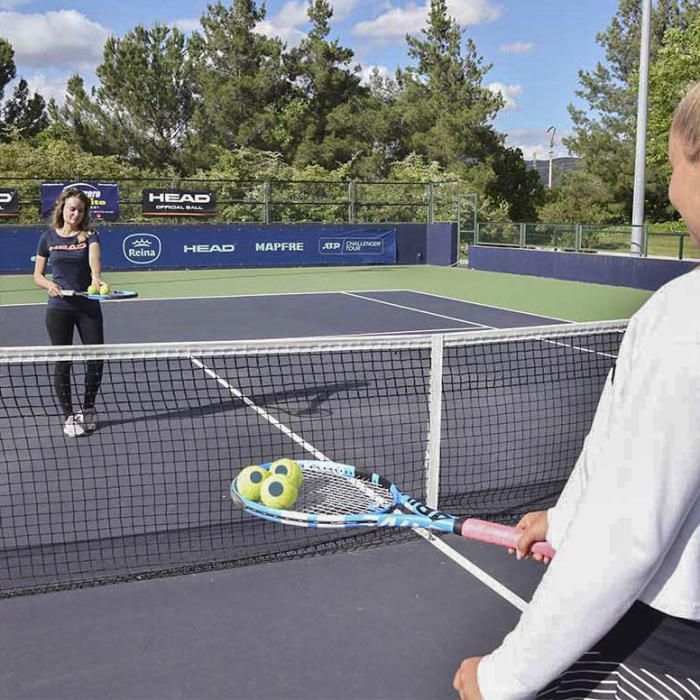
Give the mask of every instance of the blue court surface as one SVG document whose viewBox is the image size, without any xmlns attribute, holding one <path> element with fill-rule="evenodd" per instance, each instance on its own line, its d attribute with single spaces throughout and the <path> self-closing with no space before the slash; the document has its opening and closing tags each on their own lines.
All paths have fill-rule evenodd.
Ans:
<svg viewBox="0 0 700 700">
<path fill-rule="evenodd" d="M 113 698 L 117 699 L 176 698 L 424 699 L 456 697 L 450 682 L 462 658 L 490 652 L 515 624 L 542 575 L 543 567 L 532 561 L 518 562 L 501 549 L 448 536 L 437 539 L 414 534 L 406 541 L 324 556 L 285 560 L 245 567 L 3 599 L 0 603 L 0 699 Z M 546 325 L 564 321 L 407 291 L 377 291 L 119 302 L 103 304 L 108 343 L 211 340 L 435 332 Z M 45 345 L 44 304 L 0 308 L 4 346 Z"/>
<path fill-rule="evenodd" d="M 560 324 L 562 320 L 405 290 L 392 291 L 340 292 L 152 300 L 111 301 L 103 303 L 106 343 L 134 343 L 311 337 L 330 335 L 360 335 L 442 332 Z M 46 304 L 0 306 L 0 325 L 3 329 L 2 346 L 46 345 L 48 341 L 44 323 Z"/>
</svg>

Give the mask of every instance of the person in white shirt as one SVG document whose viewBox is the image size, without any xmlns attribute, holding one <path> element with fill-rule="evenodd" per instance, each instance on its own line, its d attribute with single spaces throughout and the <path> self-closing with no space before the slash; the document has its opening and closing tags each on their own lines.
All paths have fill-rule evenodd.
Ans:
<svg viewBox="0 0 700 700">
<path fill-rule="evenodd" d="M 534 540 L 547 539 L 557 552 L 525 612 L 497 649 L 486 656 L 463 660 L 452 682 L 461 700 L 523 700 L 529 698 L 700 698 L 700 310 L 700 270 L 696 269 L 662 286 L 630 320 L 615 366 L 606 381 L 591 428 L 567 485 L 553 509 L 527 514 L 518 526 L 524 531 L 518 545 L 518 558 L 526 557 Z M 675 111 L 669 137 L 669 155 L 673 171 L 668 197 L 686 222 L 693 244 L 700 249 L 700 83 L 692 86 Z"/>
</svg>

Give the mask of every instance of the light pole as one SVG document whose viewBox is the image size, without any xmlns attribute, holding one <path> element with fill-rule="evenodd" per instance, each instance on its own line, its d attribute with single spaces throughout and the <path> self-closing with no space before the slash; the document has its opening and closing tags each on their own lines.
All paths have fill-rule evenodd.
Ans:
<svg viewBox="0 0 700 700">
<path fill-rule="evenodd" d="M 635 165 L 630 253 L 639 256 L 643 255 L 644 229 L 645 183 L 646 140 L 647 120 L 648 86 L 649 54 L 651 10 L 651 0 L 642 0 L 642 16 L 639 69 L 639 84 L 637 114 Z"/>
<path fill-rule="evenodd" d="M 551 189 L 552 187 L 552 175 L 553 165 L 554 145 L 554 141 L 556 130 L 555 126 L 551 126 L 547 129 L 547 133 L 550 135 L 549 140 L 549 159 L 548 182 L 548 188 Z"/>
</svg>

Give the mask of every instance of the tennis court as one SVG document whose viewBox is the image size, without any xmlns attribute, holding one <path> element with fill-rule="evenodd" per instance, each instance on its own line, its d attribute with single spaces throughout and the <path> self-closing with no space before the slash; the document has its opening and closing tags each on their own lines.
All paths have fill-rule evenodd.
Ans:
<svg viewBox="0 0 700 700">
<path fill-rule="evenodd" d="M 241 466 L 279 456 L 328 458 L 376 468 L 418 498 L 436 487 L 441 508 L 512 523 L 518 512 L 546 504 L 560 489 L 577 454 L 623 331 L 623 324 L 571 325 L 562 320 L 405 289 L 118 302 L 103 304 L 109 344 L 99 349 L 13 349 L 44 343 L 43 304 L 0 307 L 0 322 L 16 329 L 0 363 L 3 408 L 2 583 L 0 655 L 4 666 L 0 696 L 11 698 L 329 698 L 452 698 L 451 676 L 462 657 L 490 650 L 513 625 L 542 573 L 535 562 L 515 562 L 504 551 L 451 537 L 426 539 L 406 531 L 316 532 L 262 523 L 232 507 L 227 485 Z M 59 360 L 73 360 L 74 381 L 81 384 L 84 361 L 104 361 L 98 432 L 75 441 L 63 437 L 51 393 L 50 368 Z M 432 376 L 441 371 L 440 479 L 425 462 L 435 414 Z"/>
</svg>

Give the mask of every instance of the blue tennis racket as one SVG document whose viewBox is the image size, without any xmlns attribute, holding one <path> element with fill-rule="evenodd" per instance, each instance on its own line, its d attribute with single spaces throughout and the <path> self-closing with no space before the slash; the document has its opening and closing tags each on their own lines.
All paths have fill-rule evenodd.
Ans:
<svg viewBox="0 0 700 700">
<path fill-rule="evenodd" d="M 124 290 L 115 290 L 105 294 L 91 294 L 87 292 L 83 292 L 72 290 L 64 290 L 61 291 L 62 296 L 79 296 L 98 301 L 115 300 L 129 299 L 138 297 L 138 293 L 134 291 Z"/>
<path fill-rule="evenodd" d="M 400 527 L 419 528 L 458 535 L 466 538 L 514 549 L 522 532 L 516 528 L 472 518 L 461 518 L 431 508 L 420 501 L 402 493 L 395 484 L 378 474 L 361 472 L 349 465 L 329 461 L 297 460 L 302 470 L 304 480 L 299 490 L 299 495 L 293 510 L 274 509 L 243 497 L 237 488 L 235 478 L 231 483 L 230 494 L 233 501 L 251 515 L 277 523 L 312 528 Z M 546 542 L 537 542 L 530 551 L 552 559 L 555 550 Z M 267 469 L 271 464 L 263 464 Z"/>
</svg>

